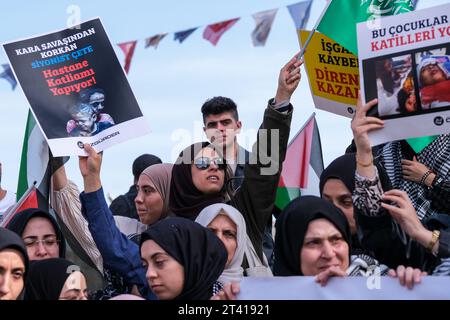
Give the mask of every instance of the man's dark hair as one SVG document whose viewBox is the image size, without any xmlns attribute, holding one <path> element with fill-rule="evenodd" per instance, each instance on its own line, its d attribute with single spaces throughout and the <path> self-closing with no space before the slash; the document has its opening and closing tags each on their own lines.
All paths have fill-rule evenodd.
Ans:
<svg viewBox="0 0 450 320">
<path fill-rule="evenodd" d="M 238 122 L 239 118 L 237 110 L 237 106 L 235 102 L 229 98 L 220 96 L 218 96 L 207 100 L 203 105 L 201 109 L 203 116 L 203 122 L 206 123 L 206 117 L 210 115 L 218 115 L 226 112 L 230 112 L 233 118 Z"/>
<path fill-rule="evenodd" d="M 142 172 L 148 167 L 155 164 L 161 164 L 162 160 L 158 157 L 154 155 L 150 154 L 143 154 L 135 159 L 132 166 L 132 170 L 135 181 L 137 181 Z"/>
</svg>

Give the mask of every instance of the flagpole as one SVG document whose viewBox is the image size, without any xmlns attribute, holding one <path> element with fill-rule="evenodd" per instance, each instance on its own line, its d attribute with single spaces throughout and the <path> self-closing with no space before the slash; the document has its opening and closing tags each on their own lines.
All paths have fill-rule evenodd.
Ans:
<svg viewBox="0 0 450 320">
<path fill-rule="evenodd" d="M 35 190 L 36 184 L 38 182 L 34 181 L 32 185 L 29 187 L 16 204 L 9 208 L 5 214 L 3 218 L 3 220 L 0 225 L 0 227 L 4 227 L 11 221 L 9 221 L 11 217 L 22 204 L 23 204 L 24 200 L 24 198 L 25 200 L 34 188 Z"/>
<path fill-rule="evenodd" d="M 300 60 L 304 55 L 306 51 L 306 49 L 316 31 L 316 30 L 322 19 L 325 13 L 328 9 L 332 1 L 333 0 L 330 0 L 325 7 L 315 25 L 311 31 L 305 43 L 302 47 L 299 55 L 298 56 L 297 60 Z"/>
</svg>

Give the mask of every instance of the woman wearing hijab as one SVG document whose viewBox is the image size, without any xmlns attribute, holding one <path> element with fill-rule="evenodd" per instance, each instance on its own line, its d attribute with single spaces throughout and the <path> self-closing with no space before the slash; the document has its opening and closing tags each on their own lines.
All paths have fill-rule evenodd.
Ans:
<svg viewBox="0 0 450 320">
<path fill-rule="evenodd" d="M 87 300 L 87 286 L 85 276 L 79 271 L 80 267 L 67 260 L 59 258 L 45 259 L 47 260 L 35 261 L 31 263 L 26 285 L 25 290 L 25 300 Z"/>
<path fill-rule="evenodd" d="M 0 269 L 2 270 L 0 273 L 0 300 L 17 300 L 22 298 L 26 275 L 29 265 L 28 254 L 22 239 L 15 233 L 0 226 Z"/>
<path fill-rule="evenodd" d="M 352 257 L 350 252 L 351 244 L 351 235 L 348 222 L 341 210 L 328 201 L 312 196 L 304 196 L 294 200 L 284 209 L 276 223 L 274 276 L 316 276 L 317 282 L 325 284 L 330 276 L 369 276 L 373 274 L 384 275 L 388 274 L 388 268 L 370 257 L 362 255 Z M 419 269 L 405 268 L 401 266 L 395 271 L 391 270 L 390 275 L 400 277 L 400 284 L 405 282 L 410 287 L 419 282 L 422 273 Z"/>
<path fill-rule="evenodd" d="M 48 213 L 42 210 L 32 208 L 34 209 L 27 209 L 17 213 L 8 224 L 7 228 L 20 236 L 25 243 L 30 261 L 61 257 L 65 257 L 65 241 L 62 232 L 55 219 Z"/>
<path fill-rule="evenodd" d="M 373 253 L 363 248 L 360 243 L 357 233 L 357 225 L 355 221 L 353 202 L 352 197 L 355 187 L 356 158 L 354 153 L 348 153 L 337 158 L 328 165 L 321 174 L 319 183 L 320 193 L 322 198 L 331 202 L 343 212 L 350 226 L 352 249 L 352 254 L 364 254 L 373 255 Z"/>
<path fill-rule="evenodd" d="M 145 169 L 141 174 L 136 185 L 138 193 L 135 199 L 135 203 L 140 222 L 133 222 L 133 225 L 121 223 L 117 218 L 113 216 L 105 201 L 104 197 L 92 199 L 92 202 L 86 202 L 82 210 L 89 224 L 89 229 L 96 244 L 102 256 L 104 265 L 109 270 L 120 275 L 127 288 L 119 291 L 127 293 L 133 292 L 131 288 L 135 285 L 140 289 L 144 289 L 141 293 L 149 299 L 153 299 L 156 297 L 146 288 L 145 271 L 140 264 L 139 246 L 138 246 L 140 234 L 144 231 L 151 225 L 168 216 L 169 212 L 168 207 L 168 203 L 172 170 L 173 165 L 164 163 L 153 165 Z M 91 205 L 103 207 L 102 214 L 85 214 L 89 210 Z M 127 231 L 127 235 L 120 231 Z"/>
<path fill-rule="evenodd" d="M 227 252 L 222 242 L 208 229 L 196 223 L 186 219 L 173 217 L 165 219 L 151 226 L 141 236 L 141 242 L 140 249 L 148 283 L 152 290 L 160 300 L 208 300 L 221 289 L 221 285 L 217 280 L 223 271 L 227 260 Z"/>
<path fill-rule="evenodd" d="M 246 226 L 245 221 L 241 213 L 233 207 L 222 203 L 217 203 L 204 208 L 197 217 L 195 221 L 213 231 L 216 235 L 225 245 L 228 254 L 227 263 L 223 272 L 218 280 L 223 284 L 234 282 L 239 282 L 242 278 L 244 274 L 248 276 L 271 276 L 272 274 L 266 258 L 262 263 L 259 258 L 246 232 Z M 244 271 L 242 267 L 244 256 L 249 267 Z"/>
<path fill-rule="evenodd" d="M 194 220 L 203 209 L 213 204 L 220 203 L 227 203 L 239 211 L 244 219 L 246 226 L 246 232 L 260 261 L 264 261 L 262 245 L 264 232 L 267 222 L 272 213 L 280 171 L 273 174 L 263 174 L 264 169 L 261 163 L 251 162 L 245 165 L 244 172 L 245 176 L 241 186 L 233 195 L 228 187 L 231 187 L 230 171 L 220 152 L 214 145 L 207 142 L 192 144 L 183 150 L 173 167 L 170 196 L 170 212 L 174 215 Z M 284 149 L 285 144 L 280 145 L 280 158 L 284 159 L 286 149 Z M 258 151 L 254 150 L 253 155 Z"/>
</svg>

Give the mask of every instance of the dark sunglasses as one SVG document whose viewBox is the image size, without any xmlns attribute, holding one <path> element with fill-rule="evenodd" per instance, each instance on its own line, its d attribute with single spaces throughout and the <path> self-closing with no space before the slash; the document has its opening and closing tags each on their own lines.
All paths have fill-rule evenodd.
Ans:
<svg viewBox="0 0 450 320">
<path fill-rule="evenodd" d="M 226 166 L 224 159 L 220 158 L 211 159 L 206 157 L 201 157 L 194 160 L 194 165 L 200 170 L 205 170 L 209 168 L 211 164 L 212 163 L 213 163 L 217 166 L 219 170 L 225 170 Z"/>
</svg>

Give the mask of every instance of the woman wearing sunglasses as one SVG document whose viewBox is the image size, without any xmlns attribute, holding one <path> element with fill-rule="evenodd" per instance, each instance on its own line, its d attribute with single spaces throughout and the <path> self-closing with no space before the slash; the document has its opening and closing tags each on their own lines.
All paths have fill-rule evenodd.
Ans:
<svg viewBox="0 0 450 320">
<path fill-rule="evenodd" d="M 240 211 L 244 218 L 247 226 L 246 230 L 258 256 L 262 261 L 262 238 L 266 222 L 271 215 L 280 173 L 287 147 L 293 108 L 289 101 L 300 80 L 300 64 L 295 56 L 281 69 L 275 99 L 271 99 L 265 111 L 263 121 L 253 151 L 253 157 L 244 169 L 245 178 L 241 188 L 234 194 L 228 192 L 230 177 L 220 152 L 207 142 L 191 145 L 183 151 L 172 170 L 172 175 L 169 200 L 169 215 L 176 215 L 194 220 L 202 209 L 212 204 L 227 202 Z M 80 196 L 83 207 L 83 213 L 89 222 L 89 228 L 107 266 L 119 272 L 129 283 L 136 284 L 140 289 L 141 294 L 150 299 L 155 298 L 149 289 L 141 262 L 138 246 L 130 241 L 115 228 L 110 212 L 105 201 L 100 178 L 101 155 L 96 153 L 94 149 L 86 144 L 85 149 L 89 157 L 80 157 L 80 170 L 83 177 L 85 190 Z M 109 232 L 100 239 L 95 238 L 96 229 L 107 225 L 111 226 Z M 258 149 L 258 144 L 266 147 Z"/>
</svg>

